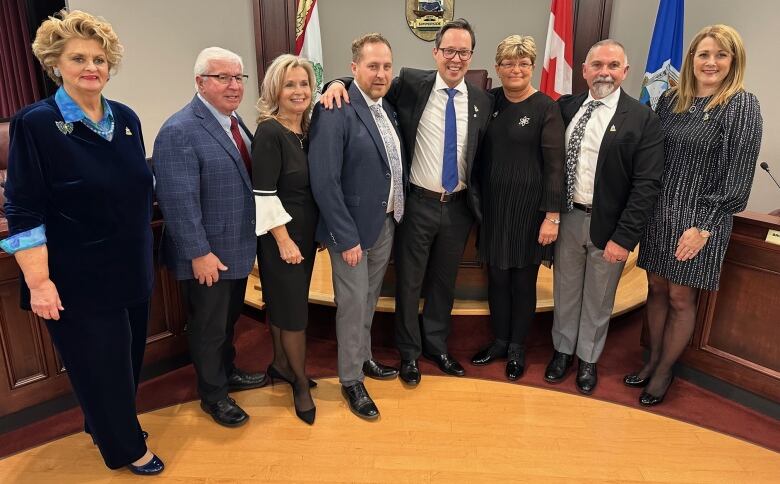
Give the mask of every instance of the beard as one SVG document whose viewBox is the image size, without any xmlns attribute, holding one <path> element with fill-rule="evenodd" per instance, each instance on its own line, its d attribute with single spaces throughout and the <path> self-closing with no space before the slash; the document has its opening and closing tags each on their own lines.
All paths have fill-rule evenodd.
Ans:
<svg viewBox="0 0 780 484">
<path fill-rule="evenodd" d="M 600 76 L 594 79 L 592 89 L 594 94 L 600 99 L 605 97 L 615 91 L 616 87 L 614 79 L 610 76 Z"/>
</svg>

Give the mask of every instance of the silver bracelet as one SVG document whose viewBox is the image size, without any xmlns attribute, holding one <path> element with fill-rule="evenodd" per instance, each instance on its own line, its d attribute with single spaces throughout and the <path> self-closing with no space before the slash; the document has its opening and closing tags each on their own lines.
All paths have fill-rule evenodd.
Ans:
<svg viewBox="0 0 780 484">
<path fill-rule="evenodd" d="M 547 217 L 545 217 L 545 219 L 556 225 L 560 224 L 561 220 L 558 218 L 559 219 L 554 219 Z"/>
</svg>

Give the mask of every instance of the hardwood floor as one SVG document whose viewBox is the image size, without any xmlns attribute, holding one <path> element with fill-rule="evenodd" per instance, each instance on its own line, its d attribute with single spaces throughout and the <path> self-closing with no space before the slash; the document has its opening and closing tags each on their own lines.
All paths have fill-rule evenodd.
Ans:
<svg viewBox="0 0 780 484">
<path fill-rule="evenodd" d="M 200 410 L 196 401 L 140 415 L 141 424 L 150 433 L 149 446 L 167 463 L 166 471 L 153 482 L 212 483 L 253 482 L 402 482 L 422 483 L 485 482 L 742 482 L 746 483 L 777 482 L 780 475 L 780 455 L 725 435 L 635 409 L 560 392 L 498 382 L 425 375 L 418 389 L 406 389 L 397 381 L 381 382 L 369 380 L 365 383 L 383 415 L 378 422 L 363 422 L 346 409 L 337 379 L 322 379 L 313 393 L 317 406 L 317 421 L 311 428 L 294 416 L 290 386 L 282 385 L 232 395 L 252 417 L 247 425 L 237 429 L 221 428 Z M 0 483 L 83 483 L 120 482 L 141 479 L 124 470 L 108 471 L 88 436 L 81 432 L 0 461 Z"/>
</svg>

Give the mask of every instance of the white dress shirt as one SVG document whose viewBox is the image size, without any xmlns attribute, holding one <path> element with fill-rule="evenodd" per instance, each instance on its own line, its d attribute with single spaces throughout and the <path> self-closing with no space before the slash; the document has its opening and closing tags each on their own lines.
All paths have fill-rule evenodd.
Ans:
<svg viewBox="0 0 780 484">
<path fill-rule="evenodd" d="M 400 140 L 394 128 L 395 125 L 389 118 L 383 108 L 381 114 L 391 128 L 390 132 L 391 132 L 398 157 L 402 170 L 403 162 L 401 155 L 401 149 Z M 394 176 L 390 177 L 390 187 L 387 205 L 387 213 L 390 213 L 394 211 Z M 377 104 L 382 108 L 382 97 L 375 101 L 363 92 L 359 85 L 355 81 L 355 85 L 365 100 L 370 110 L 373 105 Z M 389 155 L 386 153 L 390 169 L 393 176 L 395 174 L 393 165 L 389 162 Z"/>
<path fill-rule="evenodd" d="M 599 152 L 603 137 L 607 130 L 611 128 L 609 124 L 615 113 L 621 92 L 620 87 L 612 93 L 599 100 L 604 104 L 594 109 L 586 126 L 581 143 L 581 150 L 579 159 L 577 163 L 573 194 L 573 201 L 578 204 L 592 205 L 596 170 Z M 565 134 L 566 146 L 568 146 L 571 133 L 586 110 L 589 103 L 595 100 L 590 93 L 568 125 Z"/>
<path fill-rule="evenodd" d="M 437 192 L 442 193 L 446 191 L 442 185 L 442 173 L 444 150 L 445 124 L 445 114 L 448 97 L 446 90 L 448 87 L 437 71 L 435 83 L 421 117 L 417 132 L 410 174 L 410 183 Z M 457 144 L 457 158 L 459 182 L 455 192 L 466 188 L 466 158 L 468 126 L 469 117 L 468 94 L 466 83 L 463 79 L 455 88 L 458 92 L 454 95 L 454 104 L 456 116 Z"/>
<path fill-rule="evenodd" d="M 198 98 L 203 102 L 208 109 L 214 116 L 225 131 L 233 144 L 238 148 L 230 130 L 231 123 L 230 118 L 231 116 L 235 116 L 238 122 L 238 117 L 235 111 L 232 112 L 230 116 L 225 115 L 220 112 L 212 105 L 199 93 L 197 93 Z M 239 122 L 239 131 L 249 152 L 251 153 L 251 140 Z"/>
</svg>

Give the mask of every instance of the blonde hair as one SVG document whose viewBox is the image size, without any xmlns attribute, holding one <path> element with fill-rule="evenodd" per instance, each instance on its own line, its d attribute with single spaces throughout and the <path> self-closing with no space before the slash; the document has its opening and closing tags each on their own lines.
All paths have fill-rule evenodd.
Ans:
<svg viewBox="0 0 780 484">
<path fill-rule="evenodd" d="M 728 74 L 704 110 L 710 110 L 720 105 L 725 105 L 735 94 L 744 90 L 744 80 L 746 61 L 746 55 L 744 45 L 740 35 L 734 28 L 721 24 L 707 26 L 699 31 L 691 42 L 684 59 L 681 71 L 679 84 L 671 89 L 669 95 L 676 97 L 674 104 L 674 112 L 679 113 L 687 111 L 692 105 L 696 96 L 696 80 L 694 74 L 693 62 L 698 45 L 705 38 L 711 38 L 724 50 L 730 53 L 732 57 L 731 65 Z"/>
<path fill-rule="evenodd" d="M 512 59 L 529 58 L 532 64 L 535 64 L 537 54 L 535 40 L 530 36 L 523 36 L 514 34 L 507 37 L 500 42 L 497 47 L 495 59 L 496 65 L 500 64 L 503 60 Z"/>
<path fill-rule="evenodd" d="M 286 74 L 292 69 L 300 67 L 306 71 L 311 91 L 310 103 L 303 115 L 301 128 L 305 134 L 308 130 L 311 113 L 313 107 L 314 93 L 317 86 L 315 74 L 310 61 L 304 58 L 289 54 L 282 54 L 273 61 L 266 72 L 260 91 L 260 96 L 257 103 L 258 114 L 257 124 L 273 119 L 277 119 L 279 108 L 278 98 L 283 87 Z"/>
<path fill-rule="evenodd" d="M 52 16 L 45 20 L 37 30 L 35 39 L 32 45 L 32 52 L 41 64 L 47 74 L 57 85 L 61 85 L 62 79 L 54 74 L 54 69 L 68 41 L 75 38 L 98 41 L 105 52 L 110 73 L 114 73 L 122 58 L 123 48 L 111 25 L 104 19 L 79 10 L 68 11 L 63 9 L 56 16 Z"/>
</svg>

